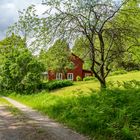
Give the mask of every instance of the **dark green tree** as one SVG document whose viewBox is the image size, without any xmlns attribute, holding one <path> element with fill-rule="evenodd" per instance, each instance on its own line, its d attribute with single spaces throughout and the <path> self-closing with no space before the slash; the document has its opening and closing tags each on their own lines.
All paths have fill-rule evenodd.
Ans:
<svg viewBox="0 0 140 140">
<path fill-rule="evenodd" d="M 43 70 L 43 65 L 36 60 L 36 59 L 31 53 L 26 46 L 24 40 L 20 39 L 22 38 L 13 34 L 11 35 L 13 36 L 8 37 L 1 41 L 0 42 L 0 55 L 3 59 L 3 61 L 0 61 L 0 72 L 1 82 L 0 82 L 3 88 L 7 90 L 11 90 L 15 91 L 24 92 L 22 91 L 32 92 L 36 91 L 38 86 L 41 82 L 41 73 L 44 69 Z"/>
</svg>

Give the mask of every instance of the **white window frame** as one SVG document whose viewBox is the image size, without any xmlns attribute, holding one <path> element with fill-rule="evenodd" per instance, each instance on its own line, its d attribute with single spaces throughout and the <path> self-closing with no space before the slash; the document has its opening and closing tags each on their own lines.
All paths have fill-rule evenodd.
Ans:
<svg viewBox="0 0 140 140">
<path fill-rule="evenodd" d="M 92 76 L 90 73 L 85 73 L 85 77 Z"/>
<path fill-rule="evenodd" d="M 62 73 L 56 73 L 56 80 L 62 80 L 63 78 L 63 77 Z"/>
<path fill-rule="evenodd" d="M 73 81 L 74 77 L 74 74 L 72 73 L 67 73 L 67 79 Z"/>
</svg>

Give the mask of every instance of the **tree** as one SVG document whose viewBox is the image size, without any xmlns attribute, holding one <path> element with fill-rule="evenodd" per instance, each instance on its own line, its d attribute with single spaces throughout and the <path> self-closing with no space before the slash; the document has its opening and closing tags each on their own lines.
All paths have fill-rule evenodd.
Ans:
<svg viewBox="0 0 140 140">
<path fill-rule="evenodd" d="M 39 28 L 40 26 L 38 25 L 41 25 L 41 21 L 36 13 L 36 10 L 34 5 L 32 5 L 27 8 L 28 9 L 23 9 L 23 11 L 19 11 L 18 13 L 19 13 L 18 21 L 13 24 L 13 25 L 8 28 L 7 34 L 8 36 L 12 34 L 10 33 L 13 33 L 17 35 L 22 37 L 26 45 L 28 45 L 28 49 L 29 48 L 34 51 L 35 49 L 36 42 L 38 46 L 38 43 L 34 40 L 38 40 L 37 39 L 38 32 L 40 28 Z M 34 47 L 34 48 L 32 47 L 33 45 Z"/>
<path fill-rule="evenodd" d="M 49 36 L 51 36 L 53 40 L 60 37 L 65 39 L 69 41 L 74 40 L 78 37 L 82 37 L 86 38 L 89 42 L 90 57 L 92 62 L 91 69 L 95 76 L 100 82 L 102 88 L 106 88 L 106 79 L 108 75 L 111 70 L 111 65 L 117 58 L 121 57 L 124 53 L 129 51 L 130 46 L 138 45 L 138 41 L 137 37 L 140 35 L 139 30 L 140 32 L 140 26 L 137 26 L 137 23 L 132 24 L 134 19 L 129 17 L 133 17 L 136 15 L 140 17 L 140 9 L 138 5 L 138 1 L 128 0 L 117 1 L 111 0 L 74 0 L 76 1 L 70 0 L 56 0 L 52 1 L 50 0 L 46 0 L 46 4 L 49 8 L 46 12 L 46 20 L 47 18 L 46 27 L 48 28 L 48 32 Z M 128 47 L 128 41 L 130 45 Z M 135 2 L 135 4 L 131 3 Z"/>
<path fill-rule="evenodd" d="M 72 69 L 73 67 L 73 65 L 71 61 L 70 60 L 71 54 L 70 49 L 66 41 L 65 40 L 61 40 L 59 39 L 55 41 L 54 45 L 50 47 L 48 51 L 45 54 L 45 50 L 41 51 L 40 55 L 39 59 L 40 57 L 41 62 L 43 62 L 45 66 L 46 64 L 46 69 L 49 69 L 47 70 L 58 72 L 62 72 L 65 76 L 66 78 L 66 73 L 67 69 Z"/>
<path fill-rule="evenodd" d="M 28 92 L 32 92 L 36 91 L 38 87 L 41 82 L 41 73 L 44 69 L 42 64 L 38 62 L 34 56 L 31 53 L 26 46 L 24 40 L 20 39 L 22 38 L 13 34 L 9 37 L 4 39 L 5 40 L 0 41 L 0 55 L 3 59 L 3 61 L 0 61 L 0 83 L 3 88 L 3 89 L 16 91 L 21 92 L 27 91 Z"/>
<path fill-rule="evenodd" d="M 84 60 L 84 63 L 83 68 L 89 70 L 90 70 L 91 66 L 90 53 L 89 47 L 89 43 L 88 40 L 84 39 L 86 38 L 81 37 L 79 38 L 77 38 L 74 43 L 74 45 L 72 49 L 72 52 L 83 60 Z"/>
<path fill-rule="evenodd" d="M 140 26 L 140 12 L 139 14 L 140 6 L 139 8 L 140 1 L 138 0 L 133 0 L 135 1 L 130 1 L 123 9 L 121 12 L 124 14 L 119 14 L 116 19 L 117 20 L 122 23 L 124 23 L 120 26 L 124 27 L 129 26 L 125 29 L 132 30 L 132 28 L 134 32 L 130 32 L 129 35 L 123 36 L 124 39 L 125 37 L 125 44 L 128 51 L 125 51 L 122 55 L 121 57 L 114 61 L 118 62 L 116 63 L 116 67 L 123 68 L 126 70 L 131 70 L 140 69 L 140 36 L 139 28 Z M 124 11 L 128 11 L 129 12 L 124 12 Z M 113 26 L 117 26 L 116 24 Z M 133 14 L 130 13 L 134 12 L 133 13 Z M 127 22 L 122 22 L 125 21 Z M 131 7 L 133 8 L 130 8 Z M 137 30 L 139 31 L 136 31 Z"/>
</svg>

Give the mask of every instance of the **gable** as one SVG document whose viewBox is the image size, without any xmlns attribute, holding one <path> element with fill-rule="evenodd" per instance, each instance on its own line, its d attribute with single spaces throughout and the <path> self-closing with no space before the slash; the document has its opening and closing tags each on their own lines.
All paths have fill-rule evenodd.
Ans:
<svg viewBox="0 0 140 140">
<path fill-rule="evenodd" d="M 74 54 L 72 52 L 71 57 L 71 61 L 75 63 L 76 61 L 76 63 L 80 63 L 83 64 L 85 62 L 83 60 Z"/>
</svg>

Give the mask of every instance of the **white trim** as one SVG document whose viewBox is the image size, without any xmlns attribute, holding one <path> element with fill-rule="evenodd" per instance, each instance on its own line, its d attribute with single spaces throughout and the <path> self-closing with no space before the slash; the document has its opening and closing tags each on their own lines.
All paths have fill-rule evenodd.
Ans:
<svg viewBox="0 0 140 140">
<path fill-rule="evenodd" d="M 47 71 L 45 72 L 41 73 L 44 75 L 48 75 L 48 72 Z"/>
<path fill-rule="evenodd" d="M 85 77 L 92 76 L 91 73 L 85 73 Z"/>
<path fill-rule="evenodd" d="M 63 77 L 62 73 L 56 73 L 56 80 L 62 80 L 63 79 L 62 75 Z"/>
<path fill-rule="evenodd" d="M 74 74 L 72 73 L 67 73 L 67 78 L 68 80 L 72 80 L 72 82 L 74 78 Z"/>
</svg>

